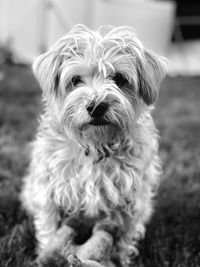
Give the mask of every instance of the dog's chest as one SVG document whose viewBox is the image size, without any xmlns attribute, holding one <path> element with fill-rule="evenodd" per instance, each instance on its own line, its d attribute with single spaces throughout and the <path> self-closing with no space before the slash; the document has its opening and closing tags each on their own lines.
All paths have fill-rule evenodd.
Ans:
<svg viewBox="0 0 200 267">
<path fill-rule="evenodd" d="M 74 188 L 72 184 L 76 179 L 76 190 L 74 190 L 74 194 L 73 198 L 77 198 L 77 204 L 80 209 L 84 211 L 87 215 L 92 216 L 97 216 L 101 212 L 110 209 L 113 204 L 112 194 L 111 190 L 112 191 L 118 194 L 117 188 L 117 184 L 115 183 L 116 175 L 113 180 L 112 174 L 114 171 L 114 165 L 111 159 L 102 160 L 102 162 L 95 161 L 89 158 L 85 158 L 85 159 L 74 167 L 75 172 L 69 178 L 69 182 L 70 186 Z"/>
<path fill-rule="evenodd" d="M 81 210 L 88 216 L 96 217 L 102 212 L 108 213 L 117 207 L 123 206 L 127 199 L 129 198 L 133 183 L 131 175 L 126 170 L 121 168 L 120 163 L 113 158 L 106 158 L 98 162 L 89 157 L 80 154 L 65 165 L 62 163 L 62 170 L 60 173 L 59 178 L 55 180 L 54 193 L 54 199 L 56 203 L 67 211 L 75 213 Z"/>
</svg>

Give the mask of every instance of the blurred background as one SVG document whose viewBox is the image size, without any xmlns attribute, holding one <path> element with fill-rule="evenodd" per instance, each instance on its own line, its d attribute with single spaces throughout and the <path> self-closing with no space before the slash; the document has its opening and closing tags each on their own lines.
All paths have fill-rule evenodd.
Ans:
<svg viewBox="0 0 200 267">
<path fill-rule="evenodd" d="M 35 250 L 34 231 L 31 222 L 21 207 L 19 197 L 22 181 L 29 163 L 29 142 L 34 139 L 38 123 L 37 119 L 42 110 L 41 99 L 41 91 L 32 73 L 30 66 L 34 58 L 48 49 L 60 37 L 67 33 L 75 23 L 83 23 L 96 30 L 101 24 L 126 25 L 134 27 L 137 34 L 146 47 L 169 58 L 169 73 L 161 86 L 160 95 L 153 113 L 156 124 L 160 132 L 160 154 L 163 164 L 162 182 L 157 196 L 155 212 L 153 217 L 147 228 L 147 234 L 144 240 L 139 244 L 140 256 L 134 260 L 132 266 L 145 267 L 200 267 L 200 261 L 200 95 L 200 0 L 179 0 L 173 1 L 155 0 L 0 0 L 0 267 L 35 267 Z"/>
<path fill-rule="evenodd" d="M 200 42 L 198 38 L 200 39 L 200 5 L 199 0 L 177 0 L 173 1 L 161 0 L 75 0 L 15 0 L 0 0 L 0 46 L 10 50 L 17 61 L 29 62 L 37 55 L 43 52 L 59 38 L 69 31 L 74 24 L 81 23 L 85 24 L 90 27 L 96 29 L 103 24 L 111 24 L 116 26 L 123 25 L 129 25 L 134 27 L 139 37 L 147 47 L 159 53 L 167 56 L 171 61 L 169 72 L 171 75 L 182 74 L 188 75 L 200 73 Z"/>
</svg>

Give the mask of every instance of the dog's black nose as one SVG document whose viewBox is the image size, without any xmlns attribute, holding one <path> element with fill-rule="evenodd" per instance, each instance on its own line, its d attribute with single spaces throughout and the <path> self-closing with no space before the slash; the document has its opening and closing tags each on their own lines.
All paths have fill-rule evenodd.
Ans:
<svg viewBox="0 0 200 267">
<path fill-rule="evenodd" d="M 101 102 L 98 104 L 96 104 L 96 103 L 92 101 L 87 107 L 87 110 L 91 116 L 93 118 L 97 119 L 103 117 L 106 112 L 108 109 L 108 103 L 102 102 Z"/>
</svg>

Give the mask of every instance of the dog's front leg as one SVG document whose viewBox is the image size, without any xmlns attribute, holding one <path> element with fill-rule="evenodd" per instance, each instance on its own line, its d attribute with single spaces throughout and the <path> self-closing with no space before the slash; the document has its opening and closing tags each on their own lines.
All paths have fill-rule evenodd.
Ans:
<svg viewBox="0 0 200 267">
<path fill-rule="evenodd" d="M 69 252 L 73 253 L 74 249 L 70 242 L 73 236 L 73 229 L 67 225 L 63 225 L 59 227 L 60 217 L 60 213 L 58 208 L 51 200 L 34 215 L 35 221 L 36 238 L 38 242 L 37 252 L 38 254 L 37 262 L 40 267 L 49 266 L 49 264 L 56 255 L 60 258 L 66 261 L 62 256 L 62 251 L 63 247 L 67 245 Z"/>
<path fill-rule="evenodd" d="M 36 213 L 34 217 L 34 221 L 36 233 L 36 238 L 38 242 L 38 254 L 47 250 L 49 250 L 49 245 L 51 248 L 51 241 L 55 235 L 58 227 L 59 215 L 58 209 L 52 201 L 48 201 L 45 206 L 41 207 Z"/>
</svg>

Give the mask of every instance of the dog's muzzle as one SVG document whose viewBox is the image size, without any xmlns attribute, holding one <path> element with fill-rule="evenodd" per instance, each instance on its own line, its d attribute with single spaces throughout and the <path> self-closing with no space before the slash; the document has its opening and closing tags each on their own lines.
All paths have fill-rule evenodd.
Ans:
<svg viewBox="0 0 200 267">
<path fill-rule="evenodd" d="M 96 103 L 94 100 L 90 102 L 86 108 L 88 112 L 91 117 L 91 119 L 90 124 L 95 126 L 108 125 L 109 123 L 110 122 L 106 120 L 105 115 L 109 107 L 109 104 L 105 102 Z"/>
</svg>

